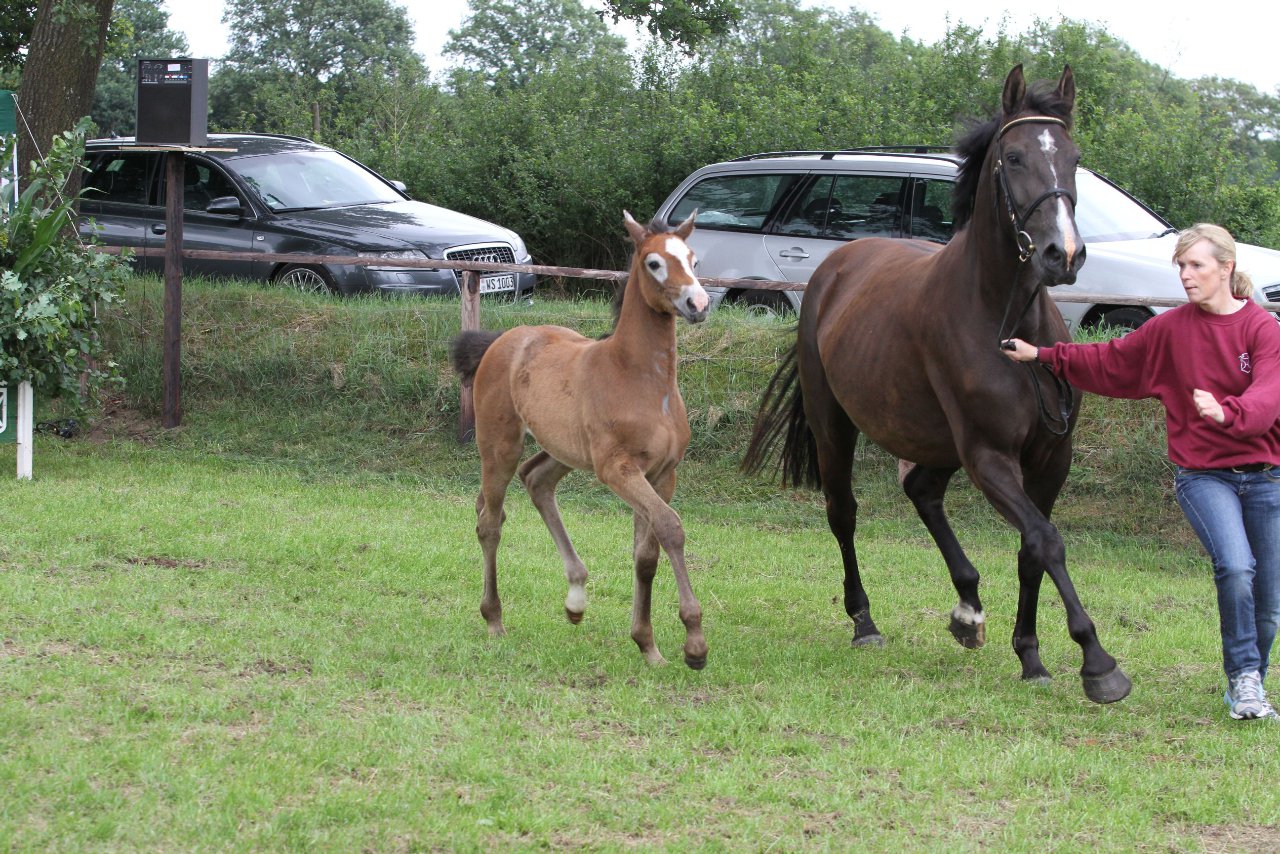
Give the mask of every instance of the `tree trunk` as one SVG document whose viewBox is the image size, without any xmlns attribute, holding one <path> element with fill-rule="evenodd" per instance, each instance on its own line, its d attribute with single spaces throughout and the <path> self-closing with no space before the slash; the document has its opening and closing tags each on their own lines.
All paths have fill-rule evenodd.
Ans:
<svg viewBox="0 0 1280 854">
<path fill-rule="evenodd" d="M 72 128 L 79 119 L 91 113 L 95 88 L 114 0 L 40 0 L 21 79 L 19 95 L 19 169 L 25 184 L 30 162 L 47 150 L 54 137 Z"/>
</svg>

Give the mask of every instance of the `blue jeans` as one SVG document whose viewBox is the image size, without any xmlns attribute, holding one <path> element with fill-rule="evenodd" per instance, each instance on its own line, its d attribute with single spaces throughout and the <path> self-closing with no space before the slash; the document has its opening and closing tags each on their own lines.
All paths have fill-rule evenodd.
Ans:
<svg viewBox="0 0 1280 854">
<path fill-rule="evenodd" d="M 1212 561 L 1217 594 L 1224 668 L 1229 679 L 1255 669 L 1265 677 L 1270 651 L 1280 623 L 1280 468 L 1264 472 L 1240 473 L 1229 470 L 1190 470 L 1179 467 L 1175 481 L 1177 500 Z"/>
</svg>

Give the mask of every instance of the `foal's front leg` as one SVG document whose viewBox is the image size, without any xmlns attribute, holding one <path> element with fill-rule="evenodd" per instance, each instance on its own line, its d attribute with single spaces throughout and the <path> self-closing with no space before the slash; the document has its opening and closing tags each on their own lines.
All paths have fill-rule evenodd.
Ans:
<svg viewBox="0 0 1280 854">
<path fill-rule="evenodd" d="M 700 669 L 706 665 L 707 646 L 702 629 L 702 608 L 692 590 L 684 558 L 685 533 L 679 516 L 668 504 L 675 487 L 674 467 L 659 475 L 652 485 L 631 459 L 614 457 L 598 474 L 602 481 L 633 508 L 639 519 L 643 519 L 672 564 L 678 589 L 680 617 L 686 628 L 685 661 L 691 669 Z M 637 596 L 641 591 L 639 553 L 637 553 Z M 633 604 L 633 613 L 640 613 L 640 602 Z"/>
<path fill-rule="evenodd" d="M 586 604 L 585 584 L 587 579 L 587 569 L 577 554 L 564 526 L 555 497 L 555 490 L 560 480 L 573 469 L 552 457 L 545 451 L 541 451 L 523 464 L 519 470 L 520 478 L 551 535 L 564 565 L 568 584 L 568 591 L 564 606 L 567 619 L 576 625 L 582 620 Z"/>
</svg>

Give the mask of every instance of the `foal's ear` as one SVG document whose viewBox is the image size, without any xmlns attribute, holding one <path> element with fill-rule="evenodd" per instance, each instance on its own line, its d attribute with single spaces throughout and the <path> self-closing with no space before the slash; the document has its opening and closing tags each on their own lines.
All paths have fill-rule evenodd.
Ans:
<svg viewBox="0 0 1280 854">
<path fill-rule="evenodd" d="M 1002 99 L 1003 112 L 1006 118 L 1011 118 L 1021 109 L 1026 92 L 1026 87 L 1022 64 L 1018 63 L 1010 72 L 1005 81 Z"/>
<path fill-rule="evenodd" d="M 647 230 L 636 222 L 629 211 L 624 210 L 624 223 L 629 233 L 632 240 L 638 247 L 644 240 L 647 234 Z"/>
<path fill-rule="evenodd" d="M 698 210 L 695 208 L 682 224 L 675 230 L 674 234 L 682 240 L 687 240 L 689 236 L 694 230 L 694 224 Z"/>
<path fill-rule="evenodd" d="M 1073 71 L 1069 65 L 1065 65 L 1064 70 L 1058 84 L 1057 92 L 1063 99 L 1066 103 L 1068 107 L 1073 109 L 1076 91 Z"/>
</svg>

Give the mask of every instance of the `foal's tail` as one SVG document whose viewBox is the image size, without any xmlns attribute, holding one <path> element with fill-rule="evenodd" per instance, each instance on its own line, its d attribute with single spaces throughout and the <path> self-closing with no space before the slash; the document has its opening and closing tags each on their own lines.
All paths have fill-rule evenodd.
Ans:
<svg viewBox="0 0 1280 854">
<path fill-rule="evenodd" d="M 781 436 L 785 438 L 777 463 L 782 485 L 820 487 L 816 440 L 805 418 L 797 357 L 797 346 L 793 345 L 785 355 L 763 396 L 754 423 L 753 433 L 740 468 L 747 474 L 759 474 L 773 456 L 773 447 Z"/>
<path fill-rule="evenodd" d="M 454 338 L 450 347 L 450 360 L 455 370 L 465 382 L 473 379 L 484 354 L 492 344 L 502 333 L 488 330 L 471 330 L 463 332 Z"/>
</svg>

